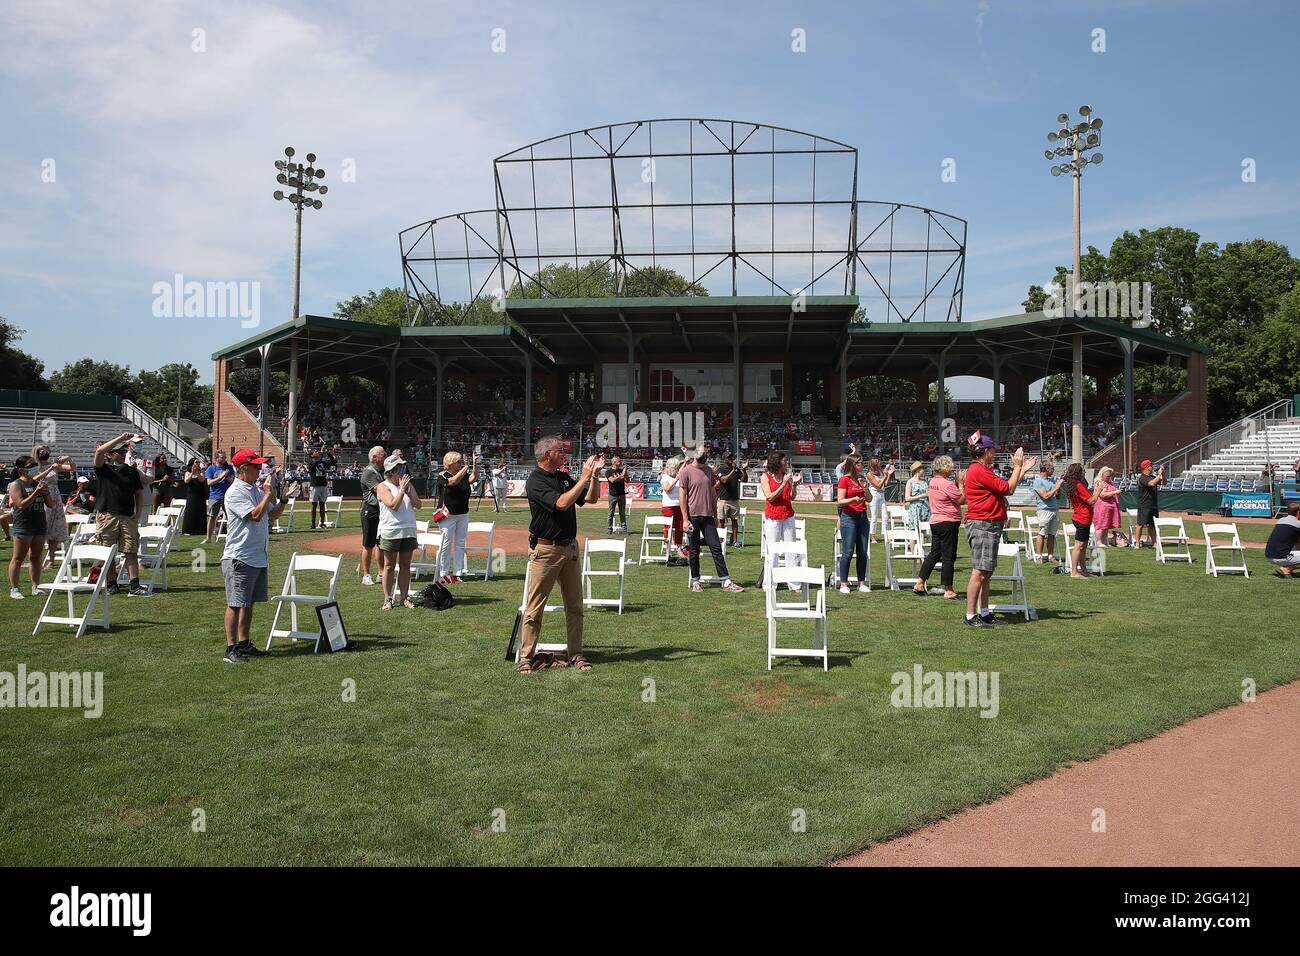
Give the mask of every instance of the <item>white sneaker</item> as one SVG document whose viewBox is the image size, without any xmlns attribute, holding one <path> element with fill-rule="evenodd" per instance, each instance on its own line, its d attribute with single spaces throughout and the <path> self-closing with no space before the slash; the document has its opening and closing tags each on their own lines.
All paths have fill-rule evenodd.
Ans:
<svg viewBox="0 0 1300 956">
<path fill-rule="evenodd" d="M 362 581 L 363 586 L 373 586 L 375 582 L 374 581 L 371 576 L 367 574 L 363 576 Z"/>
<path fill-rule="evenodd" d="M 25 598 L 25 596 L 19 588 L 11 588 L 9 594 L 10 598 L 19 600 Z"/>
<path fill-rule="evenodd" d="M 33 585 L 31 591 L 32 596 L 41 596 L 43 592 L 39 586 Z"/>
<path fill-rule="evenodd" d="M 871 593 L 871 589 L 870 586 L 864 583 L 860 583 L 858 587 L 858 593 Z"/>
<path fill-rule="evenodd" d="M 850 586 L 846 583 L 842 583 L 839 587 L 840 593 L 845 594 L 850 594 L 851 592 Z"/>
</svg>

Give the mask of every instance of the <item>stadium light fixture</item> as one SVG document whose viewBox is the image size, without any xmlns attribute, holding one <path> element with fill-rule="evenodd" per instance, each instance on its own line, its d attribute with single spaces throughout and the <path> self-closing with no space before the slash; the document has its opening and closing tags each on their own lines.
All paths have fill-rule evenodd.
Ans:
<svg viewBox="0 0 1300 956">
<path fill-rule="evenodd" d="M 306 155 L 306 164 L 291 162 L 295 154 L 293 147 L 285 147 L 284 154 L 290 161 L 276 159 L 274 166 L 278 171 L 276 178 L 278 184 L 290 187 L 290 191 L 276 189 L 272 195 L 276 201 L 288 200 L 295 208 L 295 227 L 296 231 L 292 318 L 296 320 L 299 316 L 301 260 L 302 208 L 322 209 L 323 201 L 308 194 L 315 193 L 324 196 L 329 190 L 318 182 L 325 177 L 325 171 L 315 166 L 316 156 L 313 152 Z"/>
</svg>

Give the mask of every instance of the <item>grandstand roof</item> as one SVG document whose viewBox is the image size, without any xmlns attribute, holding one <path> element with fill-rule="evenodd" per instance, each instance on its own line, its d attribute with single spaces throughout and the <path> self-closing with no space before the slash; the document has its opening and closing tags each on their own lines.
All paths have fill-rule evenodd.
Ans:
<svg viewBox="0 0 1300 956">
<path fill-rule="evenodd" d="M 333 374 L 384 369 L 395 351 L 399 362 L 440 359 L 450 366 L 468 371 L 493 371 L 517 376 L 523 356 L 528 355 L 539 365 L 551 365 L 551 355 L 526 335 L 511 326 L 435 326 L 403 327 L 308 315 L 274 327 L 212 354 L 213 360 L 242 358 L 264 346 L 271 345 L 271 369 L 287 369 L 290 359 L 289 343 L 296 340 L 302 348 L 310 348 L 312 369 Z"/>
<path fill-rule="evenodd" d="M 941 353 L 945 353 L 945 375 L 989 376 L 993 355 L 1001 356 L 1004 370 L 1029 374 L 1034 377 L 1071 370 L 1073 338 L 1077 333 L 1083 336 L 1085 373 L 1123 366 L 1122 338 L 1134 343 L 1135 365 L 1155 365 L 1208 350 L 1201 345 L 1110 319 L 1081 317 L 1057 318 L 1038 312 L 1020 313 L 975 322 L 869 323 L 853 326 L 850 333 L 849 360 L 853 374 L 885 374 L 897 377 L 933 371 Z"/>
<path fill-rule="evenodd" d="M 804 296 L 801 310 L 793 310 L 791 296 L 709 296 L 564 299 L 552 298 L 507 298 L 506 311 L 517 324 L 550 348 L 559 364 L 583 364 L 599 353 L 625 353 L 630 332 L 641 351 L 706 352 L 730 353 L 738 334 L 746 352 L 788 353 L 793 361 L 803 364 L 831 364 L 846 340 L 848 324 L 860 302 L 855 295 Z"/>
</svg>

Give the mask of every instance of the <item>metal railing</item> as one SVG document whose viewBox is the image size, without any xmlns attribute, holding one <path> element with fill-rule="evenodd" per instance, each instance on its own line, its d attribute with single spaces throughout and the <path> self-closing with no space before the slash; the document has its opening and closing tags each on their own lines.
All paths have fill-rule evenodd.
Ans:
<svg viewBox="0 0 1300 956">
<path fill-rule="evenodd" d="M 1276 422 L 1292 417 L 1293 400 L 1288 398 L 1275 402 L 1228 425 L 1211 434 L 1188 445 L 1163 458 L 1167 473 L 1180 477 L 1193 466 L 1212 457 L 1216 454 L 1265 430 Z"/>
<path fill-rule="evenodd" d="M 158 443 L 169 456 L 183 462 L 187 461 L 191 458 L 204 458 L 199 451 L 153 416 L 132 401 L 123 399 L 120 406 L 120 415 L 137 427 L 141 433 L 146 435 Z"/>
</svg>

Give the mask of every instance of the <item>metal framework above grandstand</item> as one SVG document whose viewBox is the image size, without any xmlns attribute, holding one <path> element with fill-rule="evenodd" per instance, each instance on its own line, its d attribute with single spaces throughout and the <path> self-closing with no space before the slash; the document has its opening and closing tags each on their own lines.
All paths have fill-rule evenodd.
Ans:
<svg viewBox="0 0 1300 956">
<path fill-rule="evenodd" d="M 756 297 L 853 296 L 872 322 L 961 321 L 967 224 L 955 216 L 910 204 L 858 199 L 858 151 L 845 143 L 801 131 L 736 120 L 675 118 L 636 121 L 588 128 L 544 139 L 499 156 L 494 162 L 495 208 L 451 214 L 412 226 L 399 234 L 411 323 L 452 321 L 494 299 L 512 311 L 519 300 L 664 297 Z"/>
</svg>

